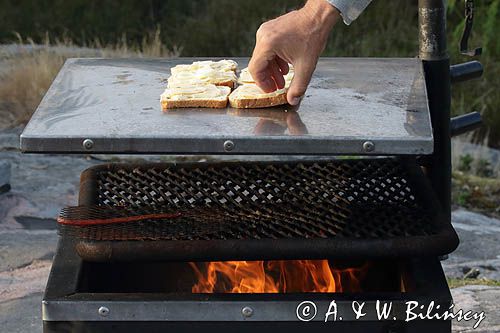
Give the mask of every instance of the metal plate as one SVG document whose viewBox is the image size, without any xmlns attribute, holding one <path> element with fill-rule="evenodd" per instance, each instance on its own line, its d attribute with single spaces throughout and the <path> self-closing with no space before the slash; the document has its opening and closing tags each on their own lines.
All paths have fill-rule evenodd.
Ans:
<svg viewBox="0 0 500 333">
<path fill-rule="evenodd" d="M 197 60 L 192 58 L 181 58 L 173 60 L 113 59 L 71 59 L 67 61 L 21 136 L 21 149 L 25 152 L 105 153 L 246 154 L 430 154 L 433 149 L 433 140 L 421 60 L 415 59 L 321 58 L 305 97 L 299 107 L 281 106 L 273 108 L 248 110 L 234 109 L 176 109 L 165 113 L 161 111 L 159 96 L 163 91 L 172 66 Z M 248 58 L 238 58 L 239 68 L 247 66 Z M 234 144 L 229 151 L 223 147 L 228 139 Z"/>
</svg>

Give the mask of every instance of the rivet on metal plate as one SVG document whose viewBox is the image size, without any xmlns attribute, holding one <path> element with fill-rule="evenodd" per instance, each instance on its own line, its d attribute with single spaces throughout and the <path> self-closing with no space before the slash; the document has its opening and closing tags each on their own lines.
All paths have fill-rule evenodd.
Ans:
<svg viewBox="0 0 500 333">
<path fill-rule="evenodd" d="M 232 140 L 228 140 L 224 142 L 224 150 L 228 152 L 233 150 L 235 146 L 235 145 Z"/>
<path fill-rule="evenodd" d="M 367 141 L 363 143 L 363 150 L 366 152 L 370 152 L 374 151 L 375 147 L 374 143 L 370 141 Z"/>
<path fill-rule="evenodd" d="M 99 306 L 98 312 L 100 316 L 104 317 L 108 316 L 108 315 L 110 311 L 107 307 L 103 306 L 101 306 L 100 308 Z"/>
<path fill-rule="evenodd" d="M 251 307 L 247 306 L 245 306 L 242 310 L 242 312 L 241 310 L 243 316 L 246 317 L 251 317 L 253 314 L 253 309 Z"/>
<path fill-rule="evenodd" d="M 89 150 L 93 148 L 94 146 L 94 142 L 90 139 L 86 139 L 83 141 L 83 145 L 84 149 Z"/>
</svg>

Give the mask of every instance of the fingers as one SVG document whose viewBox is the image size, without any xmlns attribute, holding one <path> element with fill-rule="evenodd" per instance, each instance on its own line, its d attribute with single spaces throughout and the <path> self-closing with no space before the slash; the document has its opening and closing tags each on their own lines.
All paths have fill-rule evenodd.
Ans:
<svg viewBox="0 0 500 333">
<path fill-rule="evenodd" d="M 270 50 L 265 49 L 257 42 L 251 59 L 250 60 L 248 68 L 251 75 L 255 82 L 264 92 L 268 93 L 276 90 L 276 84 L 272 77 L 272 75 L 269 66 L 270 62 L 274 61 L 274 55 Z"/>
<path fill-rule="evenodd" d="M 265 31 L 261 28 L 258 32 L 257 41 L 248 68 L 255 82 L 263 91 L 267 93 L 275 91 L 277 89 L 282 89 L 285 85 L 284 76 L 288 71 L 288 63 L 277 56 L 274 49 L 274 44 L 265 33 Z M 263 32 L 266 36 L 262 36 Z"/>
<path fill-rule="evenodd" d="M 250 62 L 249 67 L 249 71 L 257 85 L 265 92 L 267 93 L 275 91 L 277 89 L 281 89 L 285 87 L 285 82 L 282 70 L 276 59 L 276 58 L 271 59 L 264 62 L 258 59 L 252 61 L 255 57 L 254 55 Z M 265 63 L 266 67 L 262 67 Z M 285 61 L 287 67 L 289 66 Z M 288 71 L 288 67 L 286 70 Z"/>
<path fill-rule="evenodd" d="M 250 73 L 255 82 L 264 92 L 268 93 L 272 92 L 276 90 L 276 84 L 274 80 L 273 79 L 268 67 L 265 68 L 257 71 L 255 70 L 253 71 L 249 68 Z"/>
<path fill-rule="evenodd" d="M 294 77 L 288 90 L 287 97 L 288 103 L 292 105 L 297 105 L 302 97 L 306 91 L 311 78 L 316 66 L 317 60 L 318 59 L 312 60 L 307 59 L 306 61 L 301 61 L 294 64 L 295 72 Z"/>
<path fill-rule="evenodd" d="M 281 57 L 277 56 L 275 58 L 278 65 L 282 74 L 284 75 L 288 74 L 289 70 L 289 66 L 287 61 L 283 60 Z"/>
<path fill-rule="evenodd" d="M 282 73 L 278 64 L 276 60 L 274 60 L 269 63 L 269 68 L 273 79 L 277 88 L 282 90 L 285 86 L 285 81 Z"/>
</svg>

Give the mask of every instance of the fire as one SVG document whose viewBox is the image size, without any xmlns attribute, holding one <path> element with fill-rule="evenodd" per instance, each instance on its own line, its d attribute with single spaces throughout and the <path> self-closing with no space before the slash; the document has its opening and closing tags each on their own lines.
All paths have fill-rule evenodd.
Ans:
<svg viewBox="0 0 500 333">
<path fill-rule="evenodd" d="M 274 293 L 307 292 L 352 292 L 361 291 L 359 282 L 362 274 L 366 271 L 365 267 L 340 269 L 331 267 L 328 260 L 281 260 L 279 261 L 235 261 L 200 263 L 190 263 L 195 273 L 197 281 L 192 288 L 192 293 Z"/>
</svg>

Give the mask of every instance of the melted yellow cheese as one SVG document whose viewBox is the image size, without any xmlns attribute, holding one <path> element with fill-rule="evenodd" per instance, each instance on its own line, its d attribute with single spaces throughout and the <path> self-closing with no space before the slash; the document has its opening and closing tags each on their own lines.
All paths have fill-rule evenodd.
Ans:
<svg viewBox="0 0 500 333">
<path fill-rule="evenodd" d="M 236 74 L 232 71 L 222 72 L 209 67 L 200 67 L 199 69 L 191 71 L 184 71 L 178 72 L 170 77 L 168 80 L 168 87 L 185 86 L 202 84 L 207 83 L 213 83 L 213 84 L 231 81 L 232 83 L 237 81 Z"/>
<path fill-rule="evenodd" d="M 206 70 L 211 69 L 220 72 L 234 72 L 237 67 L 237 63 L 232 60 L 228 60 L 224 59 L 216 62 L 212 61 L 198 61 L 191 64 L 183 64 L 177 65 L 171 69 L 172 75 L 176 75 L 183 72 L 196 72 L 200 70 Z"/>
<path fill-rule="evenodd" d="M 198 99 L 211 99 L 226 98 L 230 91 L 230 87 L 218 87 L 212 84 L 207 84 L 205 85 L 190 86 L 180 87 L 171 87 L 167 88 L 161 96 L 161 100 L 175 100 Z"/>
</svg>

